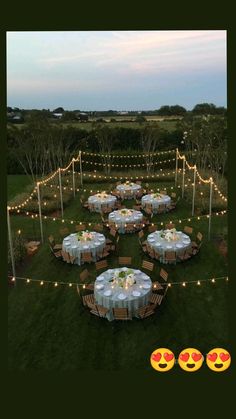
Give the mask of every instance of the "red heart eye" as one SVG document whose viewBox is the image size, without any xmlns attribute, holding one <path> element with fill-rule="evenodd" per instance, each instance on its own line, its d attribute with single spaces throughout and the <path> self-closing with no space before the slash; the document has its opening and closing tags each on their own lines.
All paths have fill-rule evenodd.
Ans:
<svg viewBox="0 0 236 419">
<path fill-rule="evenodd" d="M 215 353 L 212 353 L 207 355 L 207 359 L 211 361 L 211 362 L 215 362 L 217 358 L 217 353 L 213 352 Z"/>
<path fill-rule="evenodd" d="M 162 356 L 162 354 L 160 353 L 156 353 L 152 355 L 152 360 L 157 361 L 155 362 L 159 362 Z"/>
<path fill-rule="evenodd" d="M 190 354 L 189 356 L 189 353 L 185 353 L 180 355 L 180 359 L 185 362 L 187 362 L 189 358 Z"/>
<path fill-rule="evenodd" d="M 230 355 L 228 354 L 222 353 L 221 352 L 219 356 L 222 361 L 222 362 L 226 362 L 230 357 Z"/>
<path fill-rule="evenodd" d="M 196 362 L 202 359 L 202 357 L 201 353 L 192 353 L 192 355 L 191 355 L 193 360 Z"/>
<path fill-rule="evenodd" d="M 164 353 L 164 358 L 167 362 L 171 361 L 174 357 L 175 356 L 171 353 Z"/>
</svg>

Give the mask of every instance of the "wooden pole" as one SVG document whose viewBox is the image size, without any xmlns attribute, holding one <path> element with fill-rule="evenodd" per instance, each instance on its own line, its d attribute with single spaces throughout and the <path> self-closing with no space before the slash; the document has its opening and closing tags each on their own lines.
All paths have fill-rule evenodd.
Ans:
<svg viewBox="0 0 236 419">
<path fill-rule="evenodd" d="M 73 194 L 75 198 L 75 179 L 74 164 L 74 157 L 72 160 L 72 178 L 73 190 Z"/>
<path fill-rule="evenodd" d="M 81 181 L 81 185 L 83 185 L 83 179 L 82 168 L 82 164 L 81 153 L 82 155 L 81 150 L 79 154 L 80 160 L 80 173 Z"/>
<path fill-rule="evenodd" d="M 208 235 L 208 240 L 210 240 L 211 232 L 211 224 L 212 208 L 212 198 L 213 184 L 213 180 L 214 179 L 210 178 L 210 191 L 209 208 L 209 218 Z"/>
<path fill-rule="evenodd" d="M 41 205 L 40 188 L 40 184 L 41 183 L 37 182 L 37 188 L 38 198 L 39 214 L 40 225 L 41 237 L 42 245 L 44 241 L 43 233 L 43 229 L 42 218 Z"/>
<path fill-rule="evenodd" d="M 185 180 L 185 157 L 184 155 L 183 162 L 183 166 L 182 181 L 182 199 L 184 196 L 184 190 L 185 182 L 184 184 Z"/>
<path fill-rule="evenodd" d="M 15 264 L 14 253 L 13 249 L 12 236 L 11 232 L 10 217 L 9 208 L 7 205 L 7 217 L 8 233 L 9 241 L 10 251 L 11 259 L 12 269 L 12 273 L 14 278 L 16 277 Z"/>
<path fill-rule="evenodd" d="M 177 182 L 178 168 L 178 148 L 176 148 L 176 163 L 175 178 L 175 186 L 177 186 Z"/>
<path fill-rule="evenodd" d="M 193 190 L 192 205 L 192 217 L 194 214 L 195 198 L 196 182 L 196 165 L 194 165 L 194 175 L 193 186 Z"/>
<path fill-rule="evenodd" d="M 63 201 L 62 190 L 61 175 L 61 170 L 59 167 L 58 171 L 59 177 L 59 186 L 60 192 L 61 208 L 61 213 L 62 219 L 64 215 L 63 208 Z"/>
</svg>

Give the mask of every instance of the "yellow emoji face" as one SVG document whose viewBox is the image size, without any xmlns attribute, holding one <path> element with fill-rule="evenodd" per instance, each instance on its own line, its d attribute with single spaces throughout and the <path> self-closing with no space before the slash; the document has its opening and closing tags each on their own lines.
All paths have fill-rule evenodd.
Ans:
<svg viewBox="0 0 236 419">
<path fill-rule="evenodd" d="M 165 372 L 169 370 L 174 366 L 175 362 L 175 358 L 173 352 L 166 348 L 159 348 L 152 352 L 150 359 L 151 364 L 154 369 L 161 372 Z"/>
<path fill-rule="evenodd" d="M 187 348 L 182 351 L 179 355 L 178 360 L 179 366 L 184 370 L 190 372 L 194 372 L 198 370 L 202 365 L 204 359 L 202 354 L 201 353 L 201 352 L 194 348 Z"/>
<path fill-rule="evenodd" d="M 228 351 L 222 348 L 213 348 L 207 355 L 206 362 L 209 368 L 214 371 L 216 372 L 220 372 L 225 370 L 230 366 L 231 362 L 231 357 Z"/>
</svg>

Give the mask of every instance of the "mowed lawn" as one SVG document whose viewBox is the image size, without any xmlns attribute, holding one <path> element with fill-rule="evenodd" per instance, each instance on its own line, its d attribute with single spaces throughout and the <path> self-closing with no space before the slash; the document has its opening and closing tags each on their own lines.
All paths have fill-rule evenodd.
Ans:
<svg viewBox="0 0 236 419">
<path fill-rule="evenodd" d="M 195 234 L 200 230 L 204 236 L 204 242 L 199 255 L 184 263 L 163 267 L 169 272 L 169 282 L 181 282 L 169 288 L 166 298 L 153 316 L 144 320 L 133 319 L 129 322 L 111 322 L 91 315 L 88 310 L 83 306 L 75 285 L 60 285 L 60 281 L 68 283 L 80 283 L 79 273 L 86 267 L 91 275 L 89 282 L 95 281 L 96 275 L 94 264 L 81 267 L 56 260 L 50 252 L 47 241 L 48 234 L 53 234 L 57 240 L 62 240 L 61 227 L 68 227 L 70 232 L 74 232 L 74 225 L 69 222 L 44 220 L 45 243 L 41 245 L 39 251 L 18 268 L 18 276 L 59 282 L 58 288 L 51 284 L 28 283 L 19 279 L 16 286 L 9 287 L 9 367 L 10 371 L 23 370 L 58 370 L 62 371 L 85 370 L 151 370 L 149 359 L 152 351 L 159 347 L 167 347 L 177 355 L 181 350 L 190 346 L 199 349 L 204 354 L 213 347 L 228 347 L 228 310 L 227 305 L 228 283 L 223 279 L 212 282 L 202 282 L 200 286 L 189 281 L 200 280 L 227 275 L 227 260 L 219 253 L 215 240 L 207 241 L 208 219 L 199 220 L 185 221 L 176 225 L 177 229 L 182 229 L 186 225 L 192 225 Z M 132 267 L 140 269 L 143 259 L 150 260 L 141 250 L 137 234 L 120 235 L 117 253 L 108 257 L 109 268 L 117 266 L 119 256 L 132 256 Z M 11 215 L 12 231 L 21 230 L 24 238 L 40 238 L 39 221 L 25 216 Z M 101 220 L 99 214 L 91 214 L 81 207 L 78 193 L 64 212 L 64 218 L 79 221 L 96 222 Z M 175 212 L 153 217 L 152 222 L 164 222 L 178 220 L 189 217 L 191 211 L 186 201 L 181 199 Z M 226 216 L 215 216 L 212 220 L 212 236 L 226 232 L 227 226 Z M 155 268 L 150 275 L 153 280 L 159 280 L 159 272 L 162 265 L 154 260 Z M 134 201 L 125 201 L 127 207 L 132 207 Z M 99 184 L 98 189 L 105 189 L 106 185 Z M 153 188 L 161 185 L 153 182 Z M 108 230 L 104 228 L 104 233 L 108 237 Z M 186 281 L 186 288 L 181 284 Z"/>
</svg>

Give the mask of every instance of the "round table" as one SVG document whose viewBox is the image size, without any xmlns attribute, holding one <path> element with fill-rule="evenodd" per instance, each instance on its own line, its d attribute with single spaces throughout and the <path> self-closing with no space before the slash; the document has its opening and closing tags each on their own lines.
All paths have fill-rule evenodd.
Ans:
<svg viewBox="0 0 236 419">
<path fill-rule="evenodd" d="M 72 257 L 76 257 L 74 263 L 79 265 L 79 266 L 83 263 L 81 259 L 82 253 L 86 253 L 91 252 L 92 256 L 94 262 L 98 260 L 98 254 L 102 252 L 105 247 L 106 240 L 104 235 L 96 232 L 88 232 L 93 236 L 92 240 L 78 240 L 77 235 L 78 233 L 71 234 L 63 239 L 62 250 L 69 253 Z"/>
<path fill-rule="evenodd" d="M 135 198 L 137 194 L 141 189 L 141 185 L 132 182 L 127 184 L 128 183 L 121 184 L 116 186 L 117 191 L 119 191 L 122 199 L 131 199 Z"/>
<path fill-rule="evenodd" d="M 152 292 L 152 282 L 149 276 L 139 270 L 125 267 L 120 268 L 109 269 L 101 274 L 97 277 L 94 286 L 94 294 L 96 303 L 110 309 L 106 316 L 109 321 L 114 320 L 112 309 L 115 308 L 127 308 L 132 317 L 136 316 L 139 308 L 148 304 L 149 299 Z M 135 282 L 133 285 L 127 285 L 127 277 L 130 274 Z M 123 279 L 118 278 L 115 276 L 120 274 L 126 277 Z M 115 282 L 111 282 L 115 277 Z M 123 287 L 119 286 L 123 283 Z"/>
<path fill-rule="evenodd" d="M 175 233 L 177 240 L 171 240 L 169 237 L 169 241 L 166 237 L 160 237 L 164 234 L 168 233 L 169 235 L 171 238 L 171 233 L 169 233 L 173 230 L 162 230 L 160 231 L 156 231 L 152 233 L 147 236 L 147 244 L 151 249 L 155 250 L 160 254 L 161 254 L 160 262 L 165 263 L 164 259 L 164 255 L 165 251 L 172 251 L 176 252 L 176 255 L 181 254 L 186 250 L 191 247 L 191 241 L 189 236 L 184 233 L 180 231 L 175 231 Z"/>
<path fill-rule="evenodd" d="M 93 195 L 88 198 L 88 202 L 90 211 L 94 212 L 98 212 L 100 213 L 104 207 L 114 208 L 116 203 L 117 199 L 115 196 L 108 194 L 101 193 L 100 195 L 99 193 L 94 195 Z"/>
<path fill-rule="evenodd" d="M 152 194 L 148 194 L 143 196 L 141 200 L 142 207 L 145 208 L 147 204 L 152 206 L 152 210 L 155 214 L 160 206 L 161 205 L 169 205 L 171 202 L 171 197 L 167 195 L 163 194 L 153 193 Z"/>
<path fill-rule="evenodd" d="M 141 211 L 139 211 L 131 209 L 128 209 L 124 208 L 126 209 L 116 210 L 109 214 L 108 218 L 108 222 L 110 223 L 114 223 L 117 227 L 119 233 L 124 234 L 125 232 L 125 225 L 130 224 L 139 224 L 141 223 L 143 219 L 143 215 Z"/>
</svg>

